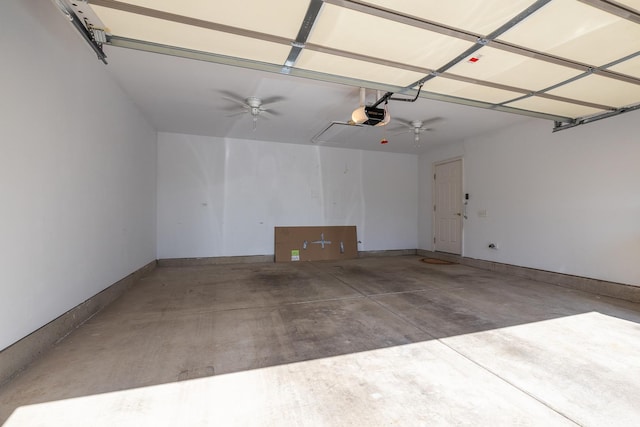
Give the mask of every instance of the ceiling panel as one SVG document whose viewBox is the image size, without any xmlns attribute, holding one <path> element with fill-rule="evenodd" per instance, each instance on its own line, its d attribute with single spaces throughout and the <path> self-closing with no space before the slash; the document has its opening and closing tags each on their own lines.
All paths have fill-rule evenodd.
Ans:
<svg viewBox="0 0 640 427">
<path fill-rule="evenodd" d="M 608 68 L 610 70 L 631 76 L 635 77 L 640 79 L 640 54 L 638 56 Z"/>
<path fill-rule="evenodd" d="M 586 116 L 598 113 L 603 111 L 598 109 L 570 103 L 550 99 L 534 96 L 522 99 L 505 105 L 510 107 L 519 108 L 525 110 L 543 112 L 560 116 L 574 118 Z"/>
<path fill-rule="evenodd" d="M 597 103 L 617 107 L 626 106 L 637 102 L 640 98 L 640 85 L 637 85 L 597 75 L 591 75 L 562 86 L 548 92 L 550 94 L 584 101 Z"/>
<path fill-rule="evenodd" d="M 446 1 L 436 0 L 370 0 L 365 3 L 371 4 L 412 16 L 456 28 L 466 30 L 481 35 L 487 35 L 504 24 L 524 10 L 535 1 L 529 0 L 487 0 L 471 2 L 467 0 L 450 0 Z"/>
<path fill-rule="evenodd" d="M 120 0 L 121 2 L 217 23 L 264 33 L 295 39 L 309 4 L 310 0 L 278 0 L 276 8 L 273 2 L 258 0 L 213 1 L 207 0 Z"/>
<path fill-rule="evenodd" d="M 108 44 L 226 63 L 362 87 L 406 88 L 426 79 L 425 96 L 478 106 L 497 104 L 517 108 L 516 112 L 556 120 L 566 117 L 579 118 L 607 111 L 607 107 L 635 106 L 640 100 L 640 84 L 633 84 L 633 76 L 640 81 L 640 55 L 607 69 L 630 78 L 612 79 L 597 70 L 593 75 L 575 80 L 590 66 L 601 67 L 640 52 L 640 25 L 632 11 L 640 6 L 640 0 L 552 0 L 518 23 L 512 20 L 537 4 L 536 0 L 486 0 L 479 2 L 464 0 L 327 0 L 317 3 L 310 0 L 236 0 L 232 2 L 201 0 L 94 0 L 90 3 L 53 0 L 94 11 L 107 28 Z M 485 37 L 508 23 L 515 26 L 481 48 L 474 36 Z M 546 98 L 541 92 L 554 87 L 548 94 L 563 98 L 565 102 Z M 463 53 L 474 47 L 479 49 L 457 63 Z M 541 95 L 516 101 L 524 92 Z M 87 15 L 83 15 L 89 31 L 93 31 Z M 443 26 L 442 32 L 436 29 L 430 23 Z M 291 43 L 300 35 L 299 43 Z"/>
<path fill-rule="evenodd" d="M 312 44 L 333 48 L 368 56 L 416 66 L 425 68 L 436 69 L 443 65 L 473 45 L 473 43 L 363 13 L 325 3 L 308 40 Z"/>
<path fill-rule="evenodd" d="M 640 47 L 640 25 L 630 21 L 574 0 L 555 0 L 546 5 L 524 21 L 499 37 L 499 40 L 526 47 L 539 51 L 596 66 L 604 65 L 638 51 Z"/>
<path fill-rule="evenodd" d="M 304 69 L 324 73 L 336 75 L 364 81 L 384 83 L 396 86 L 407 87 L 425 76 L 420 73 L 391 67 L 343 57 L 308 50 L 304 50 L 298 59 L 295 68 Z"/>
<path fill-rule="evenodd" d="M 497 49 L 485 45 L 471 57 L 479 59 L 475 62 L 467 60 L 457 64 L 449 70 L 450 73 L 475 79 L 488 81 L 533 91 L 544 89 L 580 74 L 581 71 Z"/>
<path fill-rule="evenodd" d="M 425 83 L 423 90 L 425 91 L 448 95 L 468 99 L 476 100 L 495 104 L 499 104 L 523 95 L 522 93 L 493 88 L 442 77 L 438 77 L 430 80 Z"/>
<path fill-rule="evenodd" d="M 290 50 L 289 46 L 254 39 L 158 19 L 101 7 L 93 5 L 92 7 L 102 22 L 106 24 L 111 32 L 120 36 L 189 49 L 277 64 L 283 64 Z"/>
</svg>

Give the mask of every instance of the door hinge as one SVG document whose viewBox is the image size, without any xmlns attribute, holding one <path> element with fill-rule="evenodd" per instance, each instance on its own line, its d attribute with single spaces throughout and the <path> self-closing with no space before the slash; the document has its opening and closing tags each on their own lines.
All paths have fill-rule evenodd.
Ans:
<svg viewBox="0 0 640 427">
<path fill-rule="evenodd" d="M 436 241 L 436 237 L 433 238 L 433 242 L 435 245 Z"/>
<path fill-rule="evenodd" d="M 433 179 L 436 180 L 436 175 L 434 172 Z"/>
<path fill-rule="evenodd" d="M 433 209 L 435 213 L 436 210 L 436 205 L 433 205 Z"/>
</svg>

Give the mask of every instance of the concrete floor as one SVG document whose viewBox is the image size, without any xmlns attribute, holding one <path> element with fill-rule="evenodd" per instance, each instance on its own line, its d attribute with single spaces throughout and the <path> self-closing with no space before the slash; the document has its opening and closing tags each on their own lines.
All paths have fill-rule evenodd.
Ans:
<svg viewBox="0 0 640 427">
<path fill-rule="evenodd" d="M 477 425 L 498 426 L 531 425 L 636 426 L 640 424 L 640 305 L 459 265 L 430 265 L 412 257 L 367 258 L 338 262 L 279 264 L 245 264 L 157 269 L 110 306 L 79 328 L 0 390 L 0 421 L 12 426 L 308 425 Z"/>
</svg>

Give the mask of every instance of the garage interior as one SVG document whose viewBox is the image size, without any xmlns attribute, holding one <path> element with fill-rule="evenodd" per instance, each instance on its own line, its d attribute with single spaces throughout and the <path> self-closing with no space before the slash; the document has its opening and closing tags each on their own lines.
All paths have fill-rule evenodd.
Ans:
<svg viewBox="0 0 640 427">
<path fill-rule="evenodd" d="M 232 3 L 93 0 L 88 2 L 13 0 L 3 4 L 0 25 L 2 104 L 0 293 L 0 420 L 7 425 L 452 425 L 636 425 L 638 419 L 640 311 L 640 207 L 637 122 L 640 99 L 640 4 L 636 1 L 585 0 L 450 2 L 318 0 Z M 356 226 L 358 258 L 323 261 L 296 261 L 308 244 L 335 245 L 323 236 L 291 251 L 291 262 L 274 262 L 274 229 L 281 227 Z"/>
</svg>

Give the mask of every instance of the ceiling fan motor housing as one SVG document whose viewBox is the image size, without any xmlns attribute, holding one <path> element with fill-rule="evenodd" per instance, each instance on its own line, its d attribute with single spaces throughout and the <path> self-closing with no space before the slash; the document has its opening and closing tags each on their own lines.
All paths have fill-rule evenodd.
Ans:
<svg viewBox="0 0 640 427">
<path fill-rule="evenodd" d="M 248 97 L 245 101 L 247 106 L 249 107 L 249 111 L 254 117 L 260 114 L 262 110 L 261 109 L 262 101 L 260 98 L 256 97 Z"/>
</svg>

